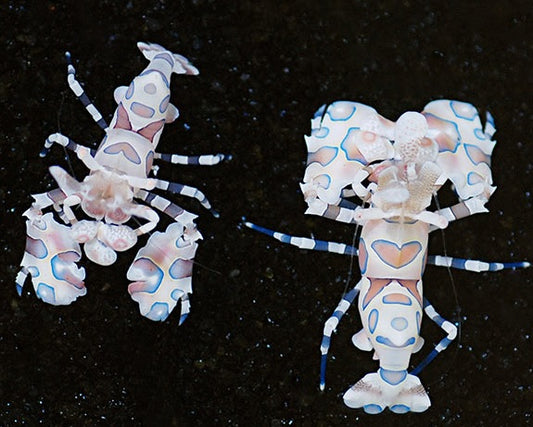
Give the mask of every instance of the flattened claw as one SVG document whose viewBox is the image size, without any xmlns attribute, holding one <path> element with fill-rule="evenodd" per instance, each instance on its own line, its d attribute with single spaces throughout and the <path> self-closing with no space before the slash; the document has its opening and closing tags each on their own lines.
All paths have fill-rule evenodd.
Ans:
<svg viewBox="0 0 533 427">
<path fill-rule="evenodd" d="M 196 240 L 201 237 L 198 233 L 193 233 L 186 229 L 180 223 L 172 223 L 164 233 L 156 232 L 150 237 L 145 247 L 140 249 L 127 273 L 127 279 L 135 281 L 129 285 L 128 290 L 133 300 L 139 303 L 140 312 L 144 316 L 155 321 L 164 321 L 175 307 L 180 299 L 182 311 L 180 321 L 180 325 L 185 319 L 189 310 L 188 294 L 192 293 L 191 281 L 193 261 L 198 244 Z"/>
<path fill-rule="evenodd" d="M 85 270 L 75 264 L 81 257 L 80 245 L 72 239 L 69 227 L 56 223 L 51 212 L 39 217 L 35 216 L 27 221 L 27 239 L 25 253 L 21 263 L 22 268 L 17 278 L 17 290 L 20 296 L 24 282 L 29 273 L 32 277 L 32 282 L 37 296 L 45 302 L 54 305 L 68 305 L 79 297 L 86 294 L 86 289 L 84 285 Z"/>
</svg>

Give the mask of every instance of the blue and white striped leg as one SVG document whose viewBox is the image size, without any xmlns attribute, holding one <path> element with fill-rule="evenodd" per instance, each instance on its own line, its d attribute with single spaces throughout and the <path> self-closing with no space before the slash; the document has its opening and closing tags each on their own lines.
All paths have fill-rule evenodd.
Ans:
<svg viewBox="0 0 533 427">
<path fill-rule="evenodd" d="M 303 237 L 295 237 L 279 232 L 274 231 L 246 221 L 245 220 L 244 225 L 249 228 L 272 237 L 284 243 L 299 247 L 299 248 L 341 254 L 358 256 L 358 250 L 353 246 L 335 242 L 326 241 Z"/>
<path fill-rule="evenodd" d="M 169 154 L 155 153 L 154 158 L 168 162 L 173 164 L 188 165 L 209 165 L 207 166 L 215 165 L 222 161 L 226 156 L 222 154 L 209 155 L 189 156 L 174 154 Z"/>
<path fill-rule="evenodd" d="M 335 331 L 338 324 L 355 299 L 359 292 L 359 282 L 355 287 L 344 295 L 330 318 L 324 324 L 323 336 L 320 347 L 321 355 L 320 387 L 321 392 L 325 389 L 325 379 L 327 360 L 327 355 L 329 350 L 332 333 Z"/>
<path fill-rule="evenodd" d="M 65 54 L 68 66 L 67 69 L 67 80 L 70 88 L 74 93 L 79 100 L 81 101 L 85 108 L 91 115 L 94 121 L 98 124 L 101 129 L 105 130 L 109 126 L 103 118 L 101 114 L 88 97 L 78 81 L 75 76 L 75 69 L 72 64 L 70 52 L 66 52 Z"/>
<path fill-rule="evenodd" d="M 413 375 L 418 375 L 427 365 L 433 361 L 438 354 L 447 348 L 457 335 L 457 328 L 456 326 L 439 315 L 429 301 L 424 297 L 424 311 L 429 317 L 447 333 L 447 336 L 442 339 L 420 364 L 409 373 Z"/>
<path fill-rule="evenodd" d="M 506 269 L 527 268 L 531 265 L 528 261 L 516 262 L 487 262 L 478 260 L 474 260 L 451 257 L 436 255 L 432 256 L 428 256 L 427 263 L 432 265 L 448 267 L 475 272 L 496 271 Z"/>
<path fill-rule="evenodd" d="M 65 136 L 60 133 L 56 133 L 49 135 L 45 142 L 44 146 L 40 153 L 40 157 L 46 157 L 48 154 L 53 144 L 56 143 L 72 151 L 77 153 L 81 149 L 85 149 L 90 151 L 91 156 L 94 156 L 96 154 L 96 150 L 82 145 L 75 142 L 69 138 Z"/>
</svg>

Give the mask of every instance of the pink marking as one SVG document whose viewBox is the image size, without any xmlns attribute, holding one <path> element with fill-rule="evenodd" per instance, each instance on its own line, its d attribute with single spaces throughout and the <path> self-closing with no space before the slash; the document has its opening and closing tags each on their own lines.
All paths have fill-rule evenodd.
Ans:
<svg viewBox="0 0 533 427">
<path fill-rule="evenodd" d="M 398 283 L 402 286 L 406 288 L 418 301 L 422 306 L 422 297 L 419 292 L 417 287 L 418 281 L 419 280 L 397 280 Z"/>
<path fill-rule="evenodd" d="M 422 245 L 417 241 L 405 242 L 400 248 L 396 243 L 385 240 L 376 240 L 371 245 L 372 248 L 382 261 L 393 268 L 399 269 L 411 263 L 415 259 L 422 249 Z"/>
<path fill-rule="evenodd" d="M 165 122 L 164 118 L 162 120 L 150 123 L 150 124 L 143 128 L 138 130 L 137 133 L 138 133 L 152 142 L 154 137 L 163 127 L 165 123 Z"/>
<path fill-rule="evenodd" d="M 486 155 L 483 151 L 473 145 L 465 144 L 464 147 L 467 155 L 474 165 L 478 165 L 480 163 L 485 163 L 490 166 L 490 156 Z"/>
<path fill-rule="evenodd" d="M 361 237 L 359 244 L 359 256 L 358 254 L 359 264 L 360 270 L 363 275 L 365 274 L 367 268 L 368 254 L 364 240 Z"/>
<path fill-rule="evenodd" d="M 411 302 L 410 298 L 403 294 L 397 293 L 392 293 L 394 294 L 389 294 L 384 297 L 383 296 L 384 301 L 388 304 L 394 304 L 394 303 L 406 305 L 410 305 L 412 303 Z"/>
<path fill-rule="evenodd" d="M 143 87 L 145 93 L 152 95 L 156 93 L 157 92 L 157 88 L 156 88 L 155 84 L 151 83 L 149 83 L 145 85 L 144 88 Z"/>
<path fill-rule="evenodd" d="M 323 166 L 325 166 L 332 162 L 335 158 L 338 150 L 335 148 L 326 146 L 321 148 L 315 152 L 309 153 L 308 157 L 307 164 L 311 164 L 312 163 L 317 162 Z"/>
<path fill-rule="evenodd" d="M 193 262 L 189 260 L 177 259 L 171 266 L 169 269 L 169 273 L 173 279 L 180 279 L 192 276 Z"/>
<path fill-rule="evenodd" d="M 120 129 L 131 130 L 132 128 L 130 120 L 126 110 L 123 106 L 121 102 L 117 108 L 117 120 L 114 127 L 116 129 Z"/>
<path fill-rule="evenodd" d="M 148 106 L 138 102 L 132 102 L 131 106 L 130 108 L 133 113 L 141 117 L 146 118 L 151 118 L 155 115 L 155 110 L 152 108 Z"/>
<path fill-rule="evenodd" d="M 351 129 L 346 137 L 341 144 L 341 148 L 345 151 L 347 159 L 350 160 L 354 160 L 359 162 L 365 165 L 368 163 L 362 154 L 359 150 L 356 144 L 358 135 L 360 131 L 358 130 Z"/>
<path fill-rule="evenodd" d="M 147 154 L 145 162 L 146 166 L 146 176 L 148 176 L 152 169 L 154 157 L 154 153 L 155 152 L 151 151 Z"/>
<path fill-rule="evenodd" d="M 74 251 L 67 251 L 69 252 L 65 252 L 58 254 L 58 257 L 62 260 L 66 262 L 75 262 L 80 260 L 81 256 L 80 254 Z"/>
<path fill-rule="evenodd" d="M 121 142 L 113 144 L 106 147 L 103 151 L 107 154 L 115 155 L 121 153 L 131 162 L 135 164 L 140 164 L 141 162 L 139 155 L 131 144 L 127 142 Z"/>
<path fill-rule="evenodd" d="M 169 104 L 170 96 L 171 95 L 167 95 L 161 102 L 159 107 L 159 111 L 162 113 L 164 113 L 167 109 Z"/>
<path fill-rule="evenodd" d="M 375 141 L 377 137 L 377 135 L 372 132 L 366 131 L 365 130 L 362 134 L 362 138 L 364 142 L 371 143 Z"/>
<path fill-rule="evenodd" d="M 106 216 L 112 221 L 119 224 L 123 223 L 129 219 L 130 215 L 126 214 L 122 209 L 118 208 L 114 210 L 109 212 L 108 212 Z"/>
<path fill-rule="evenodd" d="M 25 251 L 37 258 L 42 259 L 48 255 L 48 251 L 45 244 L 42 240 L 38 239 L 34 239 L 27 235 L 26 246 Z"/>
<path fill-rule="evenodd" d="M 380 293 L 387 285 L 391 283 L 392 279 L 379 279 L 369 278 L 370 282 L 371 282 L 370 287 L 367 293 L 364 298 L 362 305 L 364 309 L 376 295 Z"/>
</svg>

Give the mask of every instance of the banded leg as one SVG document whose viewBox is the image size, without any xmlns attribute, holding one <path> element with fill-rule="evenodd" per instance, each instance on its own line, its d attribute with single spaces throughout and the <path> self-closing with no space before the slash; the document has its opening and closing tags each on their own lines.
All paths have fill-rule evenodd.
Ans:
<svg viewBox="0 0 533 427">
<path fill-rule="evenodd" d="M 168 216 L 173 219 L 173 220 L 186 226 L 194 222 L 194 219 L 198 216 L 185 210 L 179 206 L 160 196 L 143 190 L 139 190 L 135 197 L 137 197 Z"/>
<path fill-rule="evenodd" d="M 219 216 L 218 212 L 213 209 L 210 203 L 206 197 L 201 191 L 194 187 L 189 186 L 157 179 L 155 183 L 155 187 L 160 189 L 169 191 L 175 194 L 178 194 L 194 198 L 199 201 L 201 205 L 209 211 L 214 217 L 218 218 Z"/>
<path fill-rule="evenodd" d="M 311 200 L 306 200 L 308 204 L 308 208 L 305 212 L 305 214 L 311 214 L 320 216 L 337 221 L 347 223 L 355 223 L 354 214 L 355 210 L 350 207 L 346 207 L 329 204 L 317 198 Z"/>
<path fill-rule="evenodd" d="M 329 350 L 332 332 L 334 332 L 339 322 L 351 305 L 359 292 L 359 282 L 355 287 L 344 295 L 330 318 L 325 323 L 323 332 L 323 336 L 320 347 L 321 355 L 320 387 L 321 392 L 325 389 L 325 377 L 327 361 L 327 355 Z"/>
<path fill-rule="evenodd" d="M 296 237 L 271 230 L 249 222 L 245 221 L 244 225 L 249 228 L 272 237 L 280 241 L 303 249 L 307 249 L 347 255 L 351 255 L 358 256 L 358 250 L 353 246 L 335 242 L 326 241 L 303 237 Z"/>
<path fill-rule="evenodd" d="M 65 54 L 68 66 L 67 69 L 67 80 L 70 88 L 76 96 L 82 103 L 93 119 L 99 126 L 103 130 L 107 129 L 108 125 L 103 118 L 101 114 L 88 97 L 78 81 L 75 76 L 75 69 L 72 64 L 70 52 L 66 52 Z"/>
<path fill-rule="evenodd" d="M 438 354 L 447 348 L 457 335 L 457 327 L 439 315 L 429 301 L 424 297 L 424 310 L 430 319 L 442 328 L 447 334 L 434 348 L 419 365 L 414 368 L 410 373 L 412 375 L 418 375 L 427 365 L 433 361 Z"/>
<path fill-rule="evenodd" d="M 155 153 L 154 158 L 168 162 L 172 164 L 189 165 L 215 165 L 222 161 L 226 157 L 222 154 L 209 155 L 189 156 L 174 154 L 169 154 Z"/>
<path fill-rule="evenodd" d="M 82 149 L 88 150 L 93 158 L 97 150 L 78 144 L 69 138 L 59 133 L 55 133 L 50 135 L 46 140 L 43 148 L 40 153 L 40 157 L 45 157 L 49 154 L 50 149 L 54 143 L 61 145 L 74 152 L 77 153 Z"/>
<path fill-rule="evenodd" d="M 505 269 L 527 268 L 531 265 L 528 261 L 514 262 L 487 262 L 478 260 L 474 260 L 451 257 L 436 255 L 427 257 L 427 263 L 432 265 L 448 267 L 475 272 L 494 271 L 499 271 Z"/>
<path fill-rule="evenodd" d="M 199 201 L 202 206 L 211 212 L 212 215 L 218 218 L 219 216 L 218 212 L 214 210 L 205 195 L 199 190 L 193 187 L 178 183 L 174 183 L 167 181 L 154 178 L 144 178 L 124 175 L 123 178 L 127 179 L 130 185 L 134 187 L 149 190 L 156 188 L 172 192 L 172 193 L 186 196 L 194 198 Z M 89 168 L 89 165 L 86 161 L 86 159 L 79 156 L 86 164 Z"/>
<path fill-rule="evenodd" d="M 435 212 L 435 213 L 440 215 L 446 218 L 450 222 L 470 216 L 479 213 L 485 213 L 489 210 L 484 206 L 487 200 L 477 197 L 473 197 L 473 198 L 463 201 L 452 206 L 441 209 Z M 430 227 L 430 231 L 437 229 L 435 226 Z"/>
</svg>

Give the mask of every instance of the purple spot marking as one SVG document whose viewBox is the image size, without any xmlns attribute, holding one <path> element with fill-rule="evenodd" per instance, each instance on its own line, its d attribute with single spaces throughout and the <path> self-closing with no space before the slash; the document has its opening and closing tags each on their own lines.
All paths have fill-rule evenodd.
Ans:
<svg viewBox="0 0 533 427">
<path fill-rule="evenodd" d="M 155 115 L 155 110 L 152 108 L 148 106 L 138 102 L 132 102 L 131 106 L 130 107 L 131 111 L 137 115 L 146 118 L 151 118 Z"/>
<path fill-rule="evenodd" d="M 171 298 L 177 301 L 183 296 L 184 292 L 182 290 L 178 289 L 174 289 L 171 294 Z"/>
<path fill-rule="evenodd" d="M 126 99 L 130 99 L 132 96 L 134 92 L 134 82 L 132 81 L 126 92 L 125 97 Z"/>
<path fill-rule="evenodd" d="M 129 143 L 125 142 L 116 143 L 109 146 L 104 149 L 104 153 L 114 155 L 121 153 L 130 161 L 135 164 L 140 164 L 141 162 L 140 156 L 138 154 L 135 150 Z"/>
<path fill-rule="evenodd" d="M 153 151 L 149 151 L 146 157 L 146 175 L 148 176 L 152 168 L 154 156 L 154 152 Z"/>
<path fill-rule="evenodd" d="M 145 93 L 152 95 L 156 93 L 157 92 L 157 88 L 156 88 L 155 84 L 151 83 L 149 83 L 145 85 L 144 88 L 143 87 Z"/>
<path fill-rule="evenodd" d="M 172 57 L 167 53 L 165 52 L 166 53 L 161 53 L 155 56 L 154 59 L 162 59 L 168 62 L 171 66 L 172 68 L 174 65 L 174 61 Z"/>
<path fill-rule="evenodd" d="M 48 255 L 48 251 L 45 244 L 42 240 L 38 239 L 34 239 L 28 236 L 27 235 L 26 248 L 26 252 L 27 252 L 37 258 L 42 259 L 46 258 Z"/>
<path fill-rule="evenodd" d="M 159 107 L 159 111 L 162 113 L 163 113 L 167 110 L 170 98 L 170 95 L 167 95 L 161 102 Z"/>
</svg>

